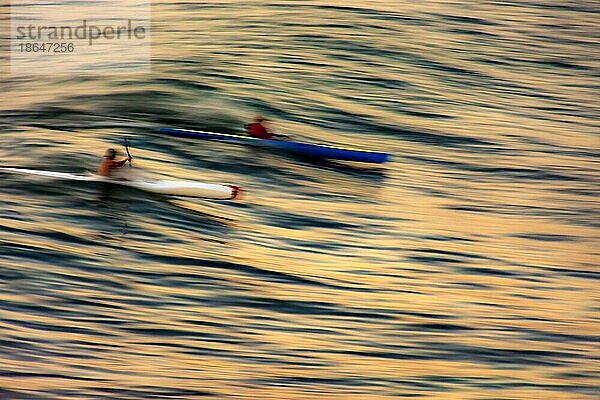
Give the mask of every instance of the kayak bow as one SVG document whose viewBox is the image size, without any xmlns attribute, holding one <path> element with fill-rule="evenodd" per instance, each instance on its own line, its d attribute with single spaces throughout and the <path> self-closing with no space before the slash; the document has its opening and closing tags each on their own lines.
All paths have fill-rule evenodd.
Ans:
<svg viewBox="0 0 600 400">
<path fill-rule="evenodd" d="M 386 153 L 382 153 L 365 150 L 348 148 L 317 144 L 312 144 L 300 142 L 269 139 L 260 139 L 248 136 L 181 129 L 165 128 L 160 128 L 161 132 L 174 136 L 190 138 L 200 138 L 224 141 L 230 143 L 234 143 L 286 150 L 311 157 L 371 163 L 384 163 L 390 160 L 391 156 Z"/>
</svg>

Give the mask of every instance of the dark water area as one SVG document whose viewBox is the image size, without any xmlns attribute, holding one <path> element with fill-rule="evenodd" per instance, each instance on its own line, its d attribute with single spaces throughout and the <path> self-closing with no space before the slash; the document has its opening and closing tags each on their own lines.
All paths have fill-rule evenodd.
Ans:
<svg viewBox="0 0 600 400">
<path fill-rule="evenodd" d="M 135 169 L 155 178 L 234 184 L 246 188 L 243 200 L 230 202 L 164 197 L 126 188 L 0 173 L 0 399 L 188 399 L 207 398 L 288 399 L 387 399 L 404 397 L 454 399 L 597 399 L 599 395 L 599 192 L 598 2 L 589 1 L 384 2 L 287 1 L 201 2 L 162 1 L 153 3 L 152 73 L 139 75 L 1 76 L 0 137 L 2 165 L 74 173 L 94 171 L 104 150 L 130 137 Z M 157 131 L 162 126 L 235 133 L 258 112 L 270 118 L 273 130 L 308 141 L 385 151 L 393 154 L 393 162 L 380 166 L 310 160 L 295 155 L 223 143 L 167 137 Z"/>
</svg>

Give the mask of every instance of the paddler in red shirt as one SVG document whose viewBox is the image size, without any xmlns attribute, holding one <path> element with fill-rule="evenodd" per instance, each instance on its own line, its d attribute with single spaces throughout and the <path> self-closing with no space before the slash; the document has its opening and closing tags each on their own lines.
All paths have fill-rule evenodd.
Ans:
<svg viewBox="0 0 600 400">
<path fill-rule="evenodd" d="M 119 161 L 114 161 L 117 153 L 115 149 L 109 148 L 111 149 L 107 149 L 98 169 L 97 175 L 108 177 L 111 175 L 111 171 L 118 168 L 122 167 L 125 163 L 132 160 L 131 156 Z"/>
<path fill-rule="evenodd" d="M 264 126 L 264 122 L 268 121 L 267 119 L 261 116 L 257 116 L 254 120 L 254 122 L 250 124 L 246 125 L 246 133 L 250 136 L 261 139 L 271 139 L 275 136 Z"/>
</svg>

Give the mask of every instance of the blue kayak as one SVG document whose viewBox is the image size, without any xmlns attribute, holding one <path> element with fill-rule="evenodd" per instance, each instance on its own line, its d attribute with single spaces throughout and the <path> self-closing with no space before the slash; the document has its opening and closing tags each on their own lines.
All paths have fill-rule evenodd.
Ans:
<svg viewBox="0 0 600 400">
<path fill-rule="evenodd" d="M 248 136 L 179 129 L 165 128 L 161 128 L 160 131 L 167 134 L 180 137 L 193 138 L 199 138 L 217 140 L 233 143 L 246 144 L 256 146 L 286 150 L 310 157 L 351 161 L 373 163 L 384 163 L 390 160 L 391 156 L 389 154 L 357 149 L 346 148 L 324 145 L 311 144 L 292 141 L 268 139 L 261 139 Z"/>
</svg>

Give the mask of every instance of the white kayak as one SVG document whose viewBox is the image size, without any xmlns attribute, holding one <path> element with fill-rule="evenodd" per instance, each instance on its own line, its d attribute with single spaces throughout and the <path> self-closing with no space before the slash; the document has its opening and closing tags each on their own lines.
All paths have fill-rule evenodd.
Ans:
<svg viewBox="0 0 600 400">
<path fill-rule="evenodd" d="M 134 179 L 130 180 L 109 178 L 93 174 L 82 175 L 49 171 L 14 168 L 6 168 L 0 167 L 0 172 L 6 172 L 41 176 L 58 179 L 97 182 L 103 182 L 130 187 L 154 193 L 177 196 L 194 197 L 222 200 L 233 200 L 239 196 L 241 190 L 238 186 L 228 185 L 210 184 L 198 182 L 162 180 L 142 180 Z"/>
</svg>

